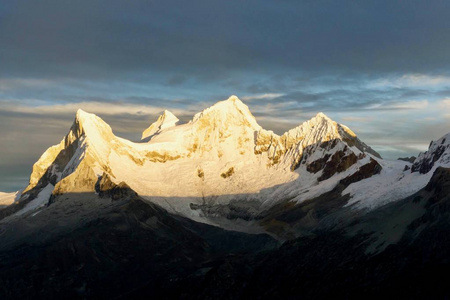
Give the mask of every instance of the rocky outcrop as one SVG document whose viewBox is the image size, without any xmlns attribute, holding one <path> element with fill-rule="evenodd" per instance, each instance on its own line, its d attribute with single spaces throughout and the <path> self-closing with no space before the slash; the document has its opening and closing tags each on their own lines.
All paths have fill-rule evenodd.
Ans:
<svg viewBox="0 0 450 300">
<path fill-rule="evenodd" d="M 137 193 L 132 190 L 125 182 L 121 182 L 117 184 L 112 181 L 110 177 L 107 173 L 103 173 L 103 174 L 98 180 L 95 186 L 95 190 L 101 198 L 109 197 L 113 200 L 128 200 L 137 198 Z"/>
<path fill-rule="evenodd" d="M 418 172 L 422 174 L 428 173 L 434 166 L 438 161 L 440 165 L 449 164 L 450 162 L 450 133 L 437 140 L 430 143 L 429 148 L 426 152 L 420 153 L 418 157 L 414 162 L 411 168 L 411 172 Z"/>
<path fill-rule="evenodd" d="M 364 165 L 357 171 L 351 175 L 345 178 L 340 181 L 340 184 L 347 186 L 351 184 L 352 183 L 357 182 L 361 180 L 369 178 L 372 176 L 380 173 L 382 169 L 381 165 L 374 159 L 371 158 L 369 163 Z"/>
<path fill-rule="evenodd" d="M 232 167 L 230 168 L 226 171 L 222 173 L 221 172 L 221 177 L 225 179 L 233 175 L 235 171 L 234 168 L 235 167 Z"/>
<path fill-rule="evenodd" d="M 307 171 L 311 173 L 316 173 L 323 169 L 326 165 L 326 164 L 329 159 L 331 155 L 332 154 L 326 154 L 325 156 L 318 159 L 307 165 Z"/>
<path fill-rule="evenodd" d="M 322 181 L 328 179 L 334 175 L 334 174 L 342 172 L 346 170 L 350 167 L 357 162 L 358 158 L 353 152 L 347 153 L 344 151 L 337 151 L 325 165 L 322 175 L 318 179 L 318 181 Z"/>
<path fill-rule="evenodd" d="M 435 200 L 436 199 L 442 199 L 450 197 L 450 168 L 448 168 L 438 167 L 433 174 L 432 178 L 430 180 L 425 188 L 425 190 L 430 192 L 433 191 Z"/>
</svg>

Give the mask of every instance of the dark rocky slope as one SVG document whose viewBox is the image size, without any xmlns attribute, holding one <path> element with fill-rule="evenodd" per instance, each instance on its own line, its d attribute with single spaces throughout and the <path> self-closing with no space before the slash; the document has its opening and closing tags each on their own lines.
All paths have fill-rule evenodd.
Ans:
<svg viewBox="0 0 450 300">
<path fill-rule="evenodd" d="M 279 249 L 251 256 L 243 256 L 231 257 L 214 267 L 200 282 L 193 282 L 202 298 L 217 294 L 217 289 L 222 286 L 230 287 L 221 293 L 223 297 L 245 299 L 386 299 L 446 299 L 450 297 L 450 280 L 448 276 L 450 269 L 450 169 L 438 168 L 427 187 L 407 199 L 380 209 L 353 221 L 347 228 L 333 231 L 317 231 L 313 234 L 286 242 Z M 398 240 L 377 251 L 371 247 L 383 234 L 388 235 L 402 225 L 406 228 Z M 394 225 L 383 232 L 376 228 L 374 220 L 377 224 L 388 223 Z M 411 210 L 406 219 L 398 218 L 407 209 Z M 235 280 L 235 273 L 239 275 L 239 280 Z M 355 234 L 353 226 L 359 229 Z M 419 212 L 414 219 L 414 211 Z"/>
<path fill-rule="evenodd" d="M 312 209 L 318 225 L 307 228 L 307 233 L 287 241 L 280 247 L 268 235 L 252 235 L 228 231 L 170 215 L 165 210 L 144 202 L 125 185 L 114 185 L 105 177 L 98 181 L 97 190 L 100 195 L 67 194 L 55 196 L 48 208 L 37 215 L 14 225 L 23 232 L 21 236 L 2 234 L 3 245 L 0 254 L 0 298 L 5 299 L 70 298 L 79 299 L 141 298 L 176 299 L 359 299 L 401 298 L 422 299 L 450 297 L 450 283 L 447 275 L 450 269 L 450 169 L 438 168 L 426 187 L 412 196 L 365 214 L 352 214 L 350 209 L 341 210 L 345 199 L 333 199 L 333 194 L 329 194 L 328 202 L 324 199 L 279 214 L 272 212 L 271 218 L 287 221 L 307 219 L 294 217 L 301 213 L 307 215 Z M 377 172 L 376 163 L 370 168 L 343 180 L 342 185 Z M 329 223 L 325 220 L 334 216 L 342 222 Z M 57 220 L 60 226 L 53 228 L 50 217 Z M 291 221 L 290 226 L 299 226 L 297 221 Z M 33 223 L 33 230 L 24 231 Z"/>
<path fill-rule="evenodd" d="M 97 185 L 100 197 L 93 194 L 67 194 L 54 196 L 48 208 L 37 215 L 28 217 L 9 224 L 11 233 L 2 232 L 2 242 L 0 254 L 0 299 L 96 299 L 129 298 L 129 294 L 145 289 L 145 297 L 170 298 L 174 296 L 189 295 L 188 290 L 173 290 L 174 284 L 196 274 L 203 274 L 207 269 L 200 268 L 204 263 L 221 256 L 236 253 L 252 253 L 276 247 L 279 243 L 267 235 L 252 235 L 225 230 L 168 214 L 165 210 L 143 201 L 124 184 L 115 185 L 109 181 L 107 177 L 103 177 Z"/>
</svg>

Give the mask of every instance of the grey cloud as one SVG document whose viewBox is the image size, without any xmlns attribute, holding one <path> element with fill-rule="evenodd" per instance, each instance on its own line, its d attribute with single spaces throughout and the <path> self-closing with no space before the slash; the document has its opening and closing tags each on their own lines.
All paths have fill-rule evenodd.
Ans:
<svg viewBox="0 0 450 300">
<path fill-rule="evenodd" d="M 180 85 L 184 83 L 188 80 L 188 77 L 180 74 L 178 74 L 170 77 L 167 81 L 167 85 L 170 86 L 175 86 Z"/>
<path fill-rule="evenodd" d="M 262 99 L 257 102 L 261 105 L 268 104 L 278 104 L 278 113 L 282 114 L 287 111 L 291 113 L 296 110 L 306 112 L 330 111 L 337 112 L 354 112 L 370 110 L 393 110 L 397 109 L 393 104 L 398 104 L 406 103 L 411 100 L 416 100 L 419 96 L 432 95 L 433 93 L 429 91 L 402 89 L 395 88 L 386 90 L 362 89 L 355 90 L 347 89 L 330 90 L 325 92 L 312 93 L 300 91 L 292 92 L 282 96 L 271 99 Z M 408 106 L 402 106 L 401 109 L 406 109 Z M 269 113 L 276 112 L 276 110 Z"/>
<path fill-rule="evenodd" d="M 450 61 L 446 50 L 450 45 L 450 38 L 446 30 L 450 3 L 442 1 L 438 2 L 411 1 L 407 2 L 389 1 L 340 2 L 328 1 L 271 2 L 256 1 L 189 1 L 171 1 L 157 2 L 129 1 L 125 4 L 121 1 L 21 1 L 6 3 L 1 7 L 0 39 L 5 42 L 0 51 L 2 59 L 2 76 L 32 76 L 55 77 L 63 75 L 69 77 L 109 78 L 114 77 L 129 78 L 140 73 L 157 72 L 167 72 L 173 77 L 178 72 L 191 73 L 205 81 L 218 76 L 223 78 L 243 69 L 266 73 L 293 70 L 309 70 L 313 72 L 419 72 L 444 71 L 448 69 Z"/>
</svg>

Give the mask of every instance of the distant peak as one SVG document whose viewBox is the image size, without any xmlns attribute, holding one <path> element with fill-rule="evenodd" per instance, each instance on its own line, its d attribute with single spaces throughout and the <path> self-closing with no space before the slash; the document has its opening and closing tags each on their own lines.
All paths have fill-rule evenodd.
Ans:
<svg viewBox="0 0 450 300">
<path fill-rule="evenodd" d="M 236 95 L 232 95 L 225 101 L 238 102 L 242 102 Z"/>
<path fill-rule="evenodd" d="M 94 114 L 90 113 L 89 113 L 81 109 L 78 109 L 76 113 L 75 122 L 80 124 L 96 122 L 100 122 L 96 119 L 102 120 Z"/>
<path fill-rule="evenodd" d="M 142 140 L 148 140 L 154 135 L 158 133 L 162 130 L 168 128 L 176 126 L 179 120 L 174 114 L 167 110 L 163 110 L 165 111 L 158 117 L 157 121 L 151 124 L 142 134 Z"/>
<path fill-rule="evenodd" d="M 82 114 L 87 113 L 85 111 L 80 108 L 79 108 L 76 113 L 77 116 Z"/>
<path fill-rule="evenodd" d="M 76 118 L 79 119 L 83 119 L 87 117 L 92 116 L 92 114 L 86 112 L 80 108 L 80 109 L 77 110 L 76 114 Z"/>
<path fill-rule="evenodd" d="M 314 117 L 307 121 L 292 129 L 285 133 L 285 135 L 291 135 L 298 136 L 296 135 L 302 136 L 312 134 L 314 135 L 315 139 L 327 139 L 340 138 L 338 130 L 338 124 L 332 120 L 322 112 L 318 112 Z"/>
<path fill-rule="evenodd" d="M 320 112 L 314 117 L 317 118 L 322 119 L 331 120 L 329 117 L 322 112 Z"/>
<path fill-rule="evenodd" d="M 215 104 L 220 104 L 221 103 L 227 105 L 232 105 L 233 107 L 240 108 L 244 108 L 248 110 L 247 104 L 246 106 L 237 96 L 233 95 L 226 99 L 227 100 L 220 101 L 217 103 Z M 215 107 L 215 105 L 214 106 L 211 107 Z"/>
<path fill-rule="evenodd" d="M 111 127 L 99 117 L 94 114 L 85 111 L 81 109 L 77 109 L 76 116 L 72 128 L 73 132 L 79 137 L 82 133 L 92 135 L 95 133 L 100 131 L 104 134 L 108 135 L 108 134 L 112 133 Z"/>
<path fill-rule="evenodd" d="M 328 117 L 322 112 L 318 112 L 316 116 L 317 117 Z"/>
<path fill-rule="evenodd" d="M 179 121 L 179 120 L 173 113 L 168 110 L 164 110 L 163 114 L 159 117 L 162 118 L 164 122 L 170 121 L 170 122 L 174 121 L 175 122 Z"/>
<path fill-rule="evenodd" d="M 163 116 L 170 117 L 175 117 L 175 115 L 173 113 L 168 110 L 164 110 L 163 115 Z"/>
<path fill-rule="evenodd" d="M 90 113 L 87 112 L 81 109 L 78 109 L 76 113 L 75 122 L 80 124 L 82 125 L 86 123 L 98 123 L 96 124 L 104 123 L 104 121 L 102 120 L 94 114 Z"/>
<path fill-rule="evenodd" d="M 177 123 L 179 120 L 173 113 L 168 110 L 164 110 L 163 114 L 157 119 L 163 121 L 161 122 L 166 124 L 171 123 Z"/>
<path fill-rule="evenodd" d="M 256 120 L 250 111 L 247 105 L 242 102 L 237 96 L 233 95 L 227 99 L 218 102 L 212 106 L 195 115 L 193 119 L 193 122 L 206 118 L 211 119 L 220 120 L 224 120 L 228 119 L 232 122 L 242 123 L 243 121 L 248 124 L 256 130 L 259 130 L 261 127 L 257 124 Z"/>
</svg>

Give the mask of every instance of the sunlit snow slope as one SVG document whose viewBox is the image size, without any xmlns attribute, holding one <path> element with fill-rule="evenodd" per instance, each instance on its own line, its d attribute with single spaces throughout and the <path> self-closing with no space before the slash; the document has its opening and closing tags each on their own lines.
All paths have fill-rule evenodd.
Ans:
<svg viewBox="0 0 450 300">
<path fill-rule="evenodd" d="M 39 201 L 39 205 L 27 205 L 28 209 L 42 207 L 44 194 L 58 195 L 66 193 L 95 193 L 98 181 L 107 174 L 116 184 L 124 182 L 146 200 L 160 205 L 170 211 L 204 222 L 213 222 L 211 218 L 217 212 L 208 208 L 232 205 L 244 209 L 246 213 L 255 215 L 271 206 L 288 199 L 297 203 L 308 200 L 331 190 L 343 180 L 354 182 L 344 192 L 352 194 L 353 202 L 364 203 L 370 202 L 371 207 L 388 200 L 379 198 L 381 187 L 385 185 L 387 180 L 390 185 L 382 189 L 387 196 L 390 190 L 395 190 L 394 196 L 389 195 L 389 200 L 415 192 L 415 188 L 399 190 L 395 185 L 401 185 L 402 177 L 409 178 L 411 173 L 403 170 L 404 163 L 398 164 L 386 162 L 372 149 L 365 144 L 347 127 L 334 122 L 322 113 L 280 136 L 261 127 L 244 103 L 233 96 L 195 115 L 189 123 L 178 125 L 179 119 L 166 110 L 143 134 L 141 143 L 134 143 L 114 135 L 109 125 L 97 116 L 79 110 L 70 131 L 59 144 L 49 148 L 34 165 L 29 184 L 19 201 Z M 372 197 L 363 197 L 372 186 L 375 190 Z"/>
</svg>

